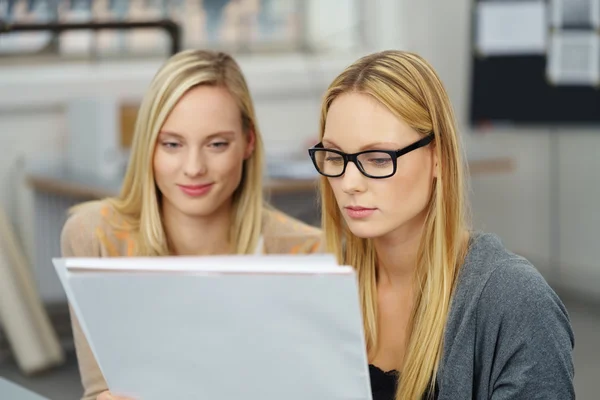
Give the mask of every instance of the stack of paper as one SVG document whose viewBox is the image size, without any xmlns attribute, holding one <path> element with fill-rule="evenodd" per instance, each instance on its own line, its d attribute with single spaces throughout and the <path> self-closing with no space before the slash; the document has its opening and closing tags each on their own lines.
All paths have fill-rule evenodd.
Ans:
<svg viewBox="0 0 600 400">
<path fill-rule="evenodd" d="M 353 268 L 337 265 L 332 256 L 268 256 L 243 256 L 79 259 L 55 259 L 54 263 L 71 304 L 80 322 L 110 389 L 113 393 L 146 400 L 161 399 L 190 399 L 333 400 L 342 399 L 371 400 L 371 392 L 356 277 Z"/>
</svg>

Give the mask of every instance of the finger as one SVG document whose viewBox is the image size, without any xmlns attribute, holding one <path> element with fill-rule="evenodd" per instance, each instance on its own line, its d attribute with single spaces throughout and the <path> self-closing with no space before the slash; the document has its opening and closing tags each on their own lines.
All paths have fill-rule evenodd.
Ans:
<svg viewBox="0 0 600 400">
<path fill-rule="evenodd" d="M 136 399 L 126 398 L 128 397 L 123 397 L 112 395 L 110 391 L 104 391 L 106 392 L 102 392 L 96 399 L 97 400 L 134 400 Z"/>
</svg>

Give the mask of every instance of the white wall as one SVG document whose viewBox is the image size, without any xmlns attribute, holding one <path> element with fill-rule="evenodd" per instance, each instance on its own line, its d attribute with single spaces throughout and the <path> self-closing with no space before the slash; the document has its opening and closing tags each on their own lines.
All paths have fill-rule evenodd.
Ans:
<svg viewBox="0 0 600 400">
<path fill-rule="evenodd" d="M 65 132 L 65 120 L 60 106 L 49 108 L 38 108 L 25 112 L 15 109 L 8 109 L 0 110 L 0 147 L 3 151 L 3 155 L 0 159 L 0 204 L 9 216 L 15 227 L 17 235 L 21 240 L 26 257 L 30 258 L 33 253 L 33 231 L 34 227 L 31 222 L 32 216 L 33 199 L 31 193 L 23 183 L 25 168 L 28 162 L 35 160 L 50 164 L 56 163 L 64 148 Z"/>
<path fill-rule="evenodd" d="M 472 1 L 466 0 L 438 1 L 432 0 L 401 0 L 403 13 L 397 22 L 405 28 L 399 32 L 394 26 L 388 31 L 399 36 L 397 42 L 405 49 L 418 52 L 429 60 L 437 70 L 447 88 L 461 123 L 465 143 L 468 148 L 484 151 L 499 149 L 515 158 L 516 170 L 510 175 L 476 177 L 472 183 L 472 199 L 475 226 L 498 233 L 509 248 L 530 258 L 547 278 L 554 283 L 574 289 L 581 294 L 588 294 L 600 297 L 600 259 L 597 254 L 600 242 L 600 127 L 585 129 L 578 128 L 553 130 L 549 127 L 532 129 L 504 128 L 486 132 L 474 132 L 466 125 L 468 104 L 470 67 L 469 62 L 470 9 Z M 560 157 L 557 161 L 550 155 L 555 141 Z M 551 236 L 557 233 L 560 240 L 558 247 Z M 390 47 L 388 37 L 382 47 Z M 552 196 L 557 189 L 560 196 Z"/>
</svg>

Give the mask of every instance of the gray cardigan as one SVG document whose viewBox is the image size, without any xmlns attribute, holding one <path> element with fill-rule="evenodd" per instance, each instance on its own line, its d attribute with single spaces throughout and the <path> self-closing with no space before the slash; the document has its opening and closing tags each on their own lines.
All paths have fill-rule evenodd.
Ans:
<svg viewBox="0 0 600 400">
<path fill-rule="evenodd" d="M 574 372 L 572 357 L 574 338 L 567 311 L 560 299 L 534 267 L 525 259 L 509 252 L 494 234 L 473 233 L 467 257 L 459 275 L 446 327 L 443 353 L 437 378 L 438 400 L 477 399 L 489 399 L 493 400 L 518 399 L 570 400 L 575 398 L 573 382 Z"/>
</svg>

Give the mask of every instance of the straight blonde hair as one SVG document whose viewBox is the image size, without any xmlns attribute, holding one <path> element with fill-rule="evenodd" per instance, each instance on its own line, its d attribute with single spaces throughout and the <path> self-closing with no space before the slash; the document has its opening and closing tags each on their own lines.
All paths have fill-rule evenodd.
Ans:
<svg viewBox="0 0 600 400">
<path fill-rule="evenodd" d="M 195 50 L 186 50 L 172 56 L 160 69 L 154 77 L 138 111 L 129 163 L 119 196 L 106 199 L 120 215 L 124 217 L 135 238 L 135 254 L 139 256 L 161 256 L 170 254 L 169 243 L 161 218 L 160 201 L 161 194 L 156 188 L 152 161 L 158 134 L 169 114 L 180 99 L 191 89 L 201 85 L 225 87 L 237 101 L 245 134 L 255 136 L 255 148 L 251 156 L 244 161 L 242 181 L 233 196 L 233 222 L 230 228 L 230 240 L 234 247 L 232 251 L 238 254 L 249 254 L 253 252 L 258 243 L 262 226 L 264 200 L 262 185 L 264 154 L 262 138 L 257 124 L 253 103 L 247 83 L 239 66 L 231 56 L 222 52 Z"/>
<path fill-rule="evenodd" d="M 412 53 L 399 51 L 385 51 L 363 57 L 345 69 L 330 85 L 323 99 L 320 122 L 320 137 L 324 134 L 328 110 L 335 99 L 345 93 L 357 92 L 370 95 L 422 135 L 434 134 L 433 144 L 438 160 L 438 168 L 418 252 L 416 277 L 418 288 L 409 326 L 409 337 L 396 399 L 421 399 L 428 389 L 433 389 L 443 349 L 443 337 L 452 294 L 458 272 L 466 254 L 467 242 L 464 234 L 468 227 L 468 218 L 463 159 L 453 111 L 447 94 L 440 80 L 430 65 L 420 57 Z M 359 238 L 352 234 L 343 220 L 327 178 L 321 177 L 322 226 L 325 232 L 328 251 L 335 253 L 340 263 L 353 266 L 357 271 L 367 348 L 368 354 L 374 354 L 378 346 L 377 279 L 376 272 L 377 256 L 372 240 Z"/>
</svg>

